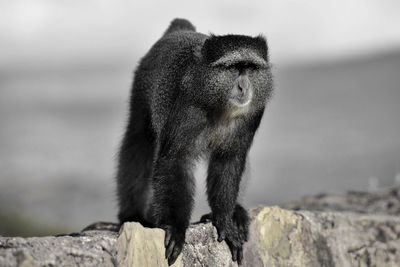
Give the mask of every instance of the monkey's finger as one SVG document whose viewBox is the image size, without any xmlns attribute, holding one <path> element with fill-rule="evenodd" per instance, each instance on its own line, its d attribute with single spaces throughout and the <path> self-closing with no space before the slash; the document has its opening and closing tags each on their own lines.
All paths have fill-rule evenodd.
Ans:
<svg viewBox="0 0 400 267">
<path fill-rule="evenodd" d="M 233 244 L 228 238 L 226 241 L 226 242 L 231 252 L 232 256 L 232 261 L 237 261 L 238 251 L 238 247 Z"/>
<path fill-rule="evenodd" d="M 177 259 L 169 258 L 168 259 L 168 264 L 170 267 L 173 263 L 174 265 L 174 263 L 176 260 Z"/>
<path fill-rule="evenodd" d="M 239 247 L 237 253 L 237 259 L 239 266 L 242 262 L 243 258 L 243 247 Z"/>
<path fill-rule="evenodd" d="M 219 237 L 218 235 L 218 242 L 223 242 L 221 241 L 225 240 L 226 235 L 225 230 L 221 229 L 223 230 L 219 230 L 218 233 Z"/>
<path fill-rule="evenodd" d="M 165 230 L 165 240 L 164 244 L 167 249 L 167 247 L 170 241 L 172 235 L 170 230 L 166 229 L 168 230 Z"/>
<path fill-rule="evenodd" d="M 232 259 L 233 261 L 237 261 L 237 251 L 238 253 L 237 249 L 238 251 L 237 247 L 233 246 L 231 247 Z"/>
<path fill-rule="evenodd" d="M 238 228 L 239 232 L 243 232 L 245 230 L 243 225 L 239 223 L 236 223 L 236 227 Z"/>
<path fill-rule="evenodd" d="M 240 242 L 240 243 L 244 244 L 242 243 L 247 242 L 248 237 L 247 230 L 242 228 L 238 228 L 239 232 L 238 231 L 238 236 L 241 241 Z"/>
<path fill-rule="evenodd" d="M 174 248 L 173 252 L 172 253 L 168 259 L 168 264 L 171 265 L 175 262 L 181 252 L 182 248 L 180 246 L 176 245 Z"/>
<path fill-rule="evenodd" d="M 175 241 L 173 238 L 169 243 L 167 247 L 166 246 L 165 258 L 168 259 L 169 259 L 174 249 L 175 245 Z"/>
</svg>

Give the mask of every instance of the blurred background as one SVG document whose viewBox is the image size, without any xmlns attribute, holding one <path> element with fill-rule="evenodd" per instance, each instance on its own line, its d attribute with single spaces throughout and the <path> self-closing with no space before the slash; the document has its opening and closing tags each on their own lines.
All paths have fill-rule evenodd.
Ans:
<svg viewBox="0 0 400 267">
<path fill-rule="evenodd" d="M 234 33 L 252 35 L 264 34 L 268 40 L 275 79 L 275 95 L 269 104 L 251 151 L 247 185 L 243 200 L 247 206 L 271 205 L 296 199 L 306 194 L 329 193 L 343 193 L 348 190 L 374 190 L 400 183 L 400 2 L 396 0 L 272 1 L 217 1 L 207 0 L 192 2 L 187 1 L 57 0 L 1 0 L 0 8 L 0 235 L 40 235 L 78 230 L 97 220 L 115 221 L 117 212 L 114 187 L 115 157 L 127 116 L 127 104 L 133 72 L 139 60 L 162 34 L 172 19 L 178 17 L 188 18 L 200 32 L 219 34 Z M 197 201 L 193 221 L 208 210 L 204 190 L 205 171 L 201 167 L 197 171 Z"/>
</svg>

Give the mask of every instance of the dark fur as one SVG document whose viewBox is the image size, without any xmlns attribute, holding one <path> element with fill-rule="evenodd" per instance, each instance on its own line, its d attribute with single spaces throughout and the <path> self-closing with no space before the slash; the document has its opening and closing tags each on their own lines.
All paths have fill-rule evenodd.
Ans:
<svg viewBox="0 0 400 267">
<path fill-rule="evenodd" d="M 169 27 L 164 34 L 164 36 L 170 33 L 178 31 L 183 31 L 187 30 L 188 31 L 196 31 L 195 27 L 188 21 L 184 19 L 176 19 L 172 21 Z"/>
<path fill-rule="evenodd" d="M 237 201 L 241 178 L 244 170 L 248 151 L 263 114 L 266 102 L 272 90 L 272 80 L 269 66 L 260 66 L 255 63 L 256 71 L 248 72 L 246 67 L 227 66 L 223 69 L 209 65 L 217 60 L 239 49 L 253 52 L 268 63 L 268 52 L 265 40 L 261 37 L 254 38 L 240 35 L 210 36 L 195 32 L 195 28 L 188 20 L 176 19 L 171 24 L 161 39 L 156 43 L 142 60 L 135 73 L 130 102 L 130 115 L 126 131 L 120 149 L 117 179 L 120 223 L 127 221 L 137 221 L 147 226 L 161 227 L 166 231 L 165 246 L 169 265 L 175 261 L 182 249 L 193 206 L 194 180 L 192 170 L 197 158 L 205 154 L 209 159 L 207 186 L 208 199 L 212 213 L 204 217 L 210 219 L 217 228 L 220 242 L 225 239 L 231 250 L 233 259 L 240 262 L 242 257 L 242 245 L 247 240 L 249 219 L 246 211 Z M 232 107 L 228 100 L 236 97 L 245 99 L 243 88 L 238 87 L 238 74 L 246 81 L 251 81 L 251 101 L 244 111 Z"/>
<path fill-rule="evenodd" d="M 204 51 L 206 60 L 210 63 L 215 61 L 222 56 L 228 52 L 236 50 L 242 48 L 253 49 L 260 54 L 260 56 L 266 60 L 268 60 L 268 51 L 265 39 L 260 36 L 255 38 L 248 36 L 237 35 L 213 36 L 206 40 L 202 49 Z"/>
</svg>

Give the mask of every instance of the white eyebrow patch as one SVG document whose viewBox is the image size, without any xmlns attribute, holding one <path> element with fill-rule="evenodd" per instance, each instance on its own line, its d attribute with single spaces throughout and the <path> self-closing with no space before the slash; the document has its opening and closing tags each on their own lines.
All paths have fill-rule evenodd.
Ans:
<svg viewBox="0 0 400 267">
<path fill-rule="evenodd" d="M 245 61 L 246 62 L 251 62 L 256 65 L 262 67 L 267 67 L 268 65 L 266 61 L 262 58 L 254 51 L 247 49 L 239 49 L 232 52 L 230 52 L 223 56 L 219 59 L 211 64 L 211 66 L 215 67 L 216 66 L 229 66 L 237 64 L 237 63 Z"/>
</svg>

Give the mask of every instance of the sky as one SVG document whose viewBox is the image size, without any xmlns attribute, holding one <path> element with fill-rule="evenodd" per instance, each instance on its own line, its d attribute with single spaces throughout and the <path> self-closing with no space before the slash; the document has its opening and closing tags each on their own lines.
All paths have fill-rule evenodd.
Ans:
<svg viewBox="0 0 400 267">
<path fill-rule="evenodd" d="M 267 1 L 255 0 L 241 1 L 235 0 L 173 1 L 155 1 L 89 0 L 85 1 L 71 0 L 1 0 L 0 5 L 0 41 L 3 51 L 0 55 L 0 67 L 32 63 L 42 65 L 58 63 L 63 64 L 83 58 L 98 60 L 106 60 L 110 58 L 118 60 L 132 60 L 143 54 L 161 35 L 173 18 L 180 17 L 190 19 L 199 31 L 206 33 L 224 34 L 231 33 L 254 35 L 262 34 L 267 37 L 273 60 L 279 63 L 290 63 L 308 60 L 320 60 L 344 57 L 350 55 L 367 54 L 375 51 L 395 49 L 400 46 L 400 2 L 396 0 L 329 0 L 325 1 L 313 0 L 302 1 L 296 0 L 277 0 Z"/>
</svg>

